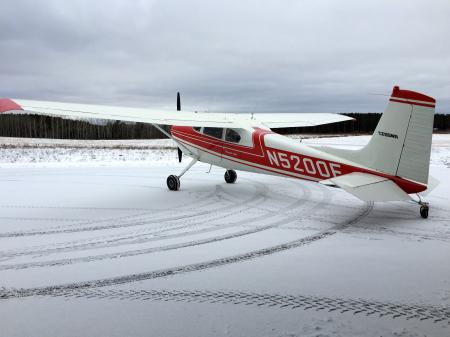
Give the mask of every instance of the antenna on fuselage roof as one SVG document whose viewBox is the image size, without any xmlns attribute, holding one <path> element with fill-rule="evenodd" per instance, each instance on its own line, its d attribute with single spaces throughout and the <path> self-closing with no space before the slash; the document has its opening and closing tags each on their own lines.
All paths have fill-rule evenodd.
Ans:
<svg viewBox="0 0 450 337">
<path fill-rule="evenodd" d="M 383 93 L 380 93 L 368 92 L 367 94 L 371 95 L 384 96 L 391 96 Z"/>
</svg>

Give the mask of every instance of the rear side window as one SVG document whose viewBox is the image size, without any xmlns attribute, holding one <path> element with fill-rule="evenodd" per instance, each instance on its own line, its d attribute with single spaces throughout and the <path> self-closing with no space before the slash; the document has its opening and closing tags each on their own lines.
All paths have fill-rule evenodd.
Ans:
<svg viewBox="0 0 450 337">
<path fill-rule="evenodd" d="M 241 138 L 241 137 L 239 134 L 239 133 L 232 129 L 227 129 L 226 131 L 225 140 L 229 142 L 238 143 L 240 142 Z"/>
<path fill-rule="evenodd" d="M 209 127 L 204 127 L 203 132 L 204 134 L 215 138 L 222 139 L 223 132 L 223 128 Z"/>
<path fill-rule="evenodd" d="M 199 132 L 200 132 L 201 128 L 202 127 L 193 127 L 193 130 Z"/>
</svg>

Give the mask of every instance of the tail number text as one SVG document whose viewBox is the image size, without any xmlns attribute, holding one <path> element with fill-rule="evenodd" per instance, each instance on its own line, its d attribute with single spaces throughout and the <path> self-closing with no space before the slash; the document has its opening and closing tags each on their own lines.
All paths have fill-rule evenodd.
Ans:
<svg viewBox="0 0 450 337">
<path fill-rule="evenodd" d="M 337 176 L 341 174 L 340 165 L 336 163 L 333 163 L 301 156 L 296 154 L 290 154 L 282 152 L 274 151 L 267 150 L 268 159 L 271 165 L 296 172 L 314 176 L 318 175 L 324 178 L 328 178 Z"/>
</svg>

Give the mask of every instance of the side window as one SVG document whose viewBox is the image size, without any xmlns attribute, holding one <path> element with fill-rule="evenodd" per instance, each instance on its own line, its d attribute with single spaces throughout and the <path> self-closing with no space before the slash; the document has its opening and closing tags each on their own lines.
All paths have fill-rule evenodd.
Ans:
<svg viewBox="0 0 450 337">
<path fill-rule="evenodd" d="M 227 129 L 226 131 L 225 140 L 229 142 L 238 143 L 240 142 L 241 138 L 241 137 L 239 134 L 239 133 L 232 129 Z"/>
<path fill-rule="evenodd" d="M 222 137 L 223 132 L 223 128 L 209 127 L 204 127 L 203 132 L 206 135 L 216 138 L 221 139 Z"/>
<path fill-rule="evenodd" d="M 193 127 L 193 130 L 199 132 L 200 132 L 201 128 L 202 127 Z"/>
</svg>

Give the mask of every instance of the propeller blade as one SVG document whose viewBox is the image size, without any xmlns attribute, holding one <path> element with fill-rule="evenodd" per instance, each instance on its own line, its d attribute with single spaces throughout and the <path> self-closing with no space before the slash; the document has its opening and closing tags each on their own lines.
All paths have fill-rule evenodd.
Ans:
<svg viewBox="0 0 450 337">
<path fill-rule="evenodd" d="M 181 93 L 177 92 L 177 111 L 181 111 L 181 105 L 180 94 Z M 178 158 L 180 164 L 182 160 L 182 152 L 180 148 L 179 147 L 177 148 L 178 152 Z"/>
<path fill-rule="evenodd" d="M 177 148 L 178 152 L 178 158 L 180 164 L 182 160 L 182 151 L 179 147 Z"/>
</svg>

